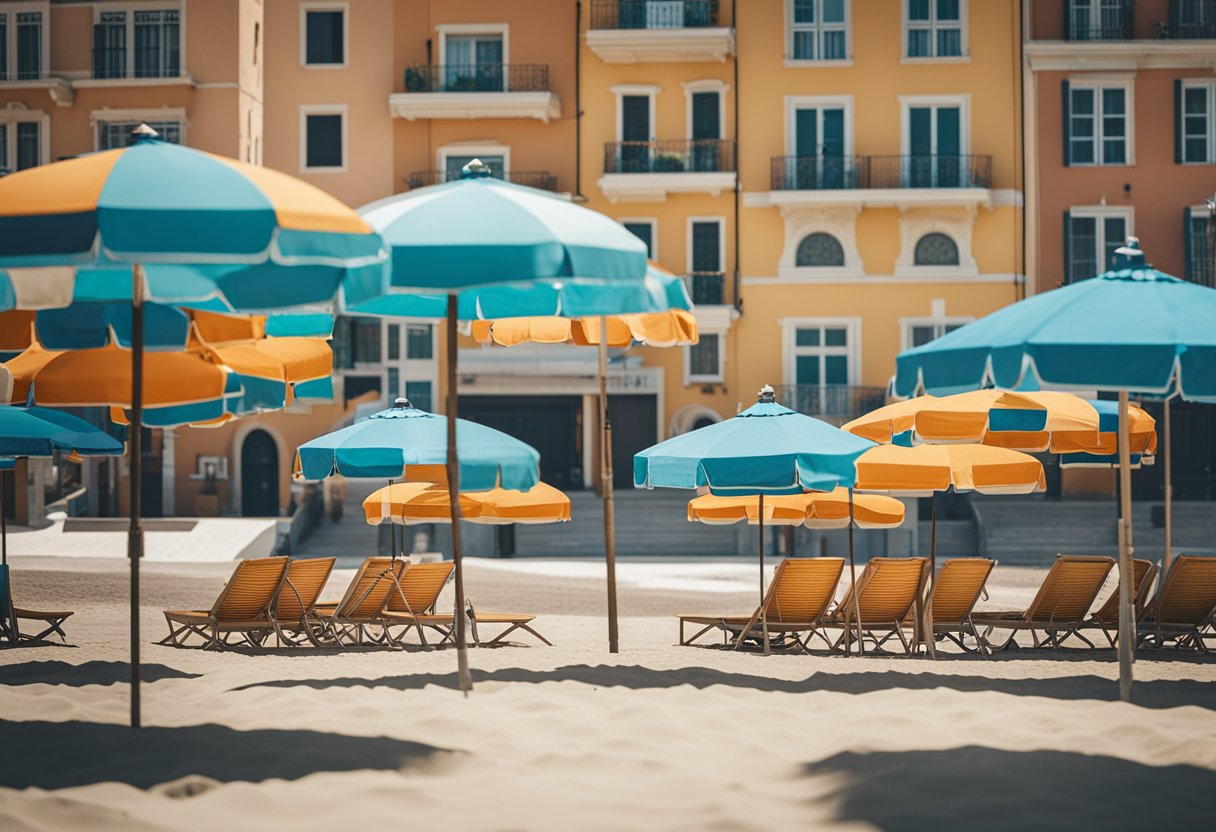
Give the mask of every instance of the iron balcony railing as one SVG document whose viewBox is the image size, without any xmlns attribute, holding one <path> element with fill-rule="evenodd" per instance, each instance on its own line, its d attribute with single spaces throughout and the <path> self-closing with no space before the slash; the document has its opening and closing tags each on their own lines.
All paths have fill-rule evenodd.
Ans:
<svg viewBox="0 0 1216 832">
<path fill-rule="evenodd" d="M 544 92 L 549 90 L 548 64 L 477 64 L 473 65 L 422 65 L 406 67 L 404 74 L 404 90 L 409 93 L 447 92 Z"/>
<path fill-rule="evenodd" d="M 822 155 L 778 157 L 772 159 L 771 189 L 776 190 L 815 190 L 925 188 L 991 188 L 991 157 L 986 155 L 845 156 Z"/>
<path fill-rule="evenodd" d="M 713 27 L 717 25 L 719 0 L 592 0 L 590 29 L 616 29 L 645 30 Z"/>
<path fill-rule="evenodd" d="M 177 77 L 181 74 L 178 56 L 159 47 L 136 47 L 130 50 L 125 47 L 97 47 L 92 50 L 92 78 L 99 79 L 144 78 L 160 78 Z M 127 63 L 128 51 L 133 52 L 134 64 L 129 70 Z"/>
<path fill-rule="evenodd" d="M 692 272 L 686 276 L 686 283 L 694 305 L 723 305 L 725 301 L 725 276 L 723 272 Z"/>
<path fill-rule="evenodd" d="M 503 179 L 513 183 L 550 191 L 557 191 L 557 176 L 547 171 L 508 171 L 505 175 L 496 171 L 491 174 L 494 178 Z M 410 173 L 407 180 L 409 188 L 413 189 L 460 179 L 461 175 L 460 171 L 418 171 Z"/>
<path fill-rule="evenodd" d="M 1157 27 L 1157 36 L 1166 39 L 1216 39 L 1216 0 L 1170 0 L 1167 20 Z"/>
<path fill-rule="evenodd" d="M 791 409 L 809 415 L 833 421 L 849 421 L 885 404 L 886 389 L 882 387 L 870 387 L 846 385 L 785 385 L 776 388 L 776 401 Z"/>
<path fill-rule="evenodd" d="M 1129 40 L 1134 37 L 1133 7 L 1130 0 L 1125 0 L 1121 7 L 1104 6 L 1095 10 L 1088 3 L 1078 7 L 1066 4 L 1065 17 L 1065 38 L 1071 41 L 1096 41 Z"/>
<path fill-rule="evenodd" d="M 604 173 L 730 172 L 735 172 L 735 141 L 720 139 L 688 139 L 684 140 L 665 140 L 609 142 L 605 144 Z"/>
</svg>

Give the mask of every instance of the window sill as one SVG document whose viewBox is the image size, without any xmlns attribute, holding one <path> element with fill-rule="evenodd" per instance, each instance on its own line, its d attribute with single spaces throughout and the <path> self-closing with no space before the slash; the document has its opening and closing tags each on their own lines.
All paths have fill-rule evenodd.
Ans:
<svg viewBox="0 0 1216 832">
<path fill-rule="evenodd" d="M 845 68 L 852 67 L 854 64 L 852 57 L 844 59 L 816 60 L 798 59 L 784 58 L 784 67 L 795 69 L 830 68 Z"/>
<path fill-rule="evenodd" d="M 339 174 L 348 172 L 348 167 L 344 165 L 337 167 L 300 167 L 300 174 Z"/>
<path fill-rule="evenodd" d="M 349 68 L 349 63 L 343 62 L 341 63 L 301 63 L 301 68 L 307 70 L 339 70 Z"/>
<path fill-rule="evenodd" d="M 685 379 L 684 387 L 688 387 L 709 384 L 720 384 L 724 383 L 724 377 L 720 376 L 708 376 L 702 377 L 694 376 L 690 376 Z"/>
<path fill-rule="evenodd" d="M 971 62 L 970 54 L 961 56 L 925 57 L 919 57 L 901 56 L 900 63 L 906 65 L 937 64 L 967 64 Z"/>
<path fill-rule="evenodd" d="M 1063 164 L 1063 167 L 1088 169 L 1091 168 L 1125 168 L 1134 166 L 1134 160 L 1120 163 L 1084 163 L 1068 162 Z"/>
</svg>

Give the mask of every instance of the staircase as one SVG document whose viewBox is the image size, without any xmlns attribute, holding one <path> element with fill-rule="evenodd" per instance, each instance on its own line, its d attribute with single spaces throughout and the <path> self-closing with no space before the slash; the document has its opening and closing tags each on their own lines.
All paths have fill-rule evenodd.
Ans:
<svg viewBox="0 0 1216 832">
<path fill-rule="evenodd" d="M 365 523 L 362 502 L 368 495 L 385 484 L 381 481 L 359 480 L 347 480 L 347 495 L 341 519 L 337 524 L 324 516 L 318 525 L 299 545 L 293 555 L 301 557 L 339 556 L 339 567 L 355 565 L 364 557 L 379 554 L 379 528 Z"/>
</svg>

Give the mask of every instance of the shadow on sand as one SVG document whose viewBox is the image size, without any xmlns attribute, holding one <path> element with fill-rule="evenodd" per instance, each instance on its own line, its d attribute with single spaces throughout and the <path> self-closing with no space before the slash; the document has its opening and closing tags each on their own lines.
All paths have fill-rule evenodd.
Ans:
<svg viewBox="0 0 1216 832">
<path fill-rule="evenodd" d="M 45 661 L 0 666 L 0 685 L 16 686 L 38 684 L 65 685 L 76 687 L 91 685 L 110 685 L 130 682 L 130 666 L 127 662 L 105 661 L 92 661 L 77 665 L 59 661 Z M 144 663 L 141 667 L 141 677 L 144 682 L 154 682 L 169 679 L 190 679 L 199 678 L 201 674 L 188 673 L 165 665 Z"/>
<path fill-rule="evenodd" d="M 275 779 L 295 780 L 314 773 L 365 770 L 397 771 L 425 767 L 454 752 L 420 743 L 381 737 L 360 737 L 304 730 L 237 730 L 213 724 L 175 728 L 145 727 L 137 731 L 123 725 L 78 722 L 13 722 L 0 720 L 0 746 L 13 752 L 0 756 L 0 787 L 53 789 L 116 781 L 144 789 L 191 775 L 223 782 Z"/>
<path fill-rule="evenodd" d="M 974 746 L 935 751 L 843 753 L 804 766 L 805 775 L 830 778 L 837 784 L 821 800 L 836 803 L 837 819 L 866 822 L 885 832 L 971 832 L 979 827 L 989 832 L 1033 830 L 1208 829 L 1216 807 L 1216 771 L 1186 765 L 1150 766 L 1118 758 L 1057 751 L 1014 752 Z"/>
<path fill-rule="evenodd" d="M 633 690 L 671 688 L 687 684 L 700 689 L 718 685 L 768 692 L 802 693 L 819 691 L 858 694 L 894 689 L 950 689 L 962 692 L 989 691 L 1018 696 L 1036 696 L 1064 700 L 1117 701 L 1118 695 L 1116 681 L 1092 675 L 1029 679 L 1007 679 L 973 675 L 879 671 L 852 673 L 814 673 L 804 679 L 792 680 L 693 667 L 663 670 L 639 666 L 571 665 L 548 671 L 513 668 L 473 672 L 474 682 L 538 683 L 570 680 L 599 687 L 625 687 Z M 455 674 L 414 674 L 371 678 L 289 679 L 261 682 L 231 689 L 237 691 L 269 687 L 276 688 L 309 687 L 316 689 L 389 687 L 399 690 L 416 690 L 431 685 L 456 688 Z M 1191 705 L 1216 710 L 1216 684 L 1187 680 L 1156 680 L 1136 683 L 1132 694 L 1135 704 L 1156 709 Z"/>
</svg>

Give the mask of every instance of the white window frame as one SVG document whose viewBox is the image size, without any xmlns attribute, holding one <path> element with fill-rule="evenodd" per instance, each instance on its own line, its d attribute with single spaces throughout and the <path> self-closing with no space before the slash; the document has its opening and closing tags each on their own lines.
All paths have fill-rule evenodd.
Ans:
<svg viewBox="0 0 1216 832">
<path fill-rule="evenodd" d="M 910 155 L 910 109 L 928 107 L 936 109 L 942 107 L 958 107 L 960 111 L 959 118 L 960 123 L 959 152 L 963 157 L 970 154 L 970 93 L 956 95 L 913 95 L 899 96 L 900 112 L 900 155 Z M 936 137 L 937 121 L 935 116 L 930 122 L 934 133 L 933 154 L 937 155 L 937 142 Z"/>
<path fill-rule="evenodd" d="M 932 54 L 928 56 L 912 56 L 908 54 L 908 35 L 911 28 L 926 28 L 926 25 L 919 22 L 915 27 L 911 26 L 909 4 L 908 0 L 901 0 L 901 30 L 900 59 L 901 63 L 969 63 L 971 59 L 969 48 L 969 19 L 968 0 L 959 0 L 960 56 L 937 56 L 937 32 L 939 27 L 936 17 L 936 0 L 929 0 L 930 18 L 926 29 L 930 34 L 930 46 Z M 951 25 L 943 28 L 955 28 Z"/>
<path fill-rule="evenodd" d="M 1180 122 L 1177 128 L 1183 131 L 1180 141 L 1180 149 L 1182 157 L 1181 165 L 1210 165 L 1216 163 L 1216 79 L 1181 79 L 1181 92 L 1183 112 L 1180 116 Z M 1207 95 L 1205 132 L 1206 150 L 1206 158 L 1202 160 L 1190 160 L 1186 158 L 1185 105 L 1186 91 L 1190 89 L 1202 89 Z"/>
<path fill-rule="evenodd" d="M 719 140 L 726 140 L 726 105 L 725 96 L 731 87 L 726 82 L 716 79 L 703 79 L 682 84 L 685 93 L 686 105 L 685 110 L 686 138 L 691 140 L 693 127 L 693 97 L 695 93 L 718 93 L 719 99 Z"/>
<path fill-rule="evenodd" d="M 504 176 L 508 178 L 511 171 L 511 146 L 484 142 L 475 143 L 452 143 L 440 146 L 436 150 L 436 171 L 443 175 L 447 168 L 447 160 L 449 156 L 502 156 Z"/>
<path fill-rule="evenodd" d="M 1135 236 L 1134 219 L 1134 206 L 1090 205 L 1092 206 L 1069 206 L 1068 211 L 1070 221 L 1078 218 L 1095 220 L 1095 247 L 1099 257 L 1104 253 L 1106 245 L 1104 224 L 1102 220 L 1114 217 L 1123 217 L 1125 228 L 1125 237 Z M 1097 262 L 1097 269 L 1091 277 L 1106 270 L 1106 262 Z M 1061 274 L 1066 277 L 1071 264 L 1066 262 L 1062 264 Z M 1065 239 L 1063 249 L 1070 250 L 1070 243 Z M 1071 227 L 1066 231 L 1071 234 Z"/>
<path fill-rule="evenodd" d="M 299 106 L 299 172 L 305 174 L 321 174 L 344 173 L 348 172 L 349 154 L 349 122 L 347 104 L 312 104 Z M 307 118 L 312 115 L 339 115 L 341 119 L 342 161 L 340 166 L 312 167 L 307 166 Z"/>
<path fill-rule="evenodd" d="M 814 350 L 816 355 L 842 354 L 848 357 L 848 380 L 845 386 L 859 386 L 861 375 L 862 346 L 861 342 L 862 322 L 861 317 L 798 317 L 778 319 L 782 331 L 782 348 L 783 378 L 786 386 L 797 386 L 795 358 L 800 354 L 800 350 L 807 351 L 811 348 L 796 348 L 796 330 L 803 328 L 827 327 L 838 328 L 843 327 L 847 329 L 846 346 L 827 348 L 822 345 Z M 821 383 L 817 386 L 823 387 L 834 386 Z M 840 352 L 823 352 L 826 350 L 840 350 Z"/>
<path fill-rule="evenodd" d="M 693 375 L 691 371 L 691 346 L 684 346 L 683 351 L 683 383 L 685 387 L 697 384 L 722 383 L 725 379 L 725 334 L 721 332 L 702 332 L 699 336 L 699 341 L 704 342 L 711 338 L 717 339 L 718 368 L 716 374 L 704 375 Z"/>
<path fill-rule="evenodd" d="M 905 351 L 913 347 L 912 338 L 913 329 L 917 327 L 933 327 L 935 333 L 934 340 L 945 334 L 945 326 L 961 326 L 975 321 L 974 316 L 948 316 L 944 314 L 945 302 L 940 302 L 943 311 L 935 310 L 930 316 L 910 317 L 903 317 L 899 318 L 901 351 Z M 939 301 L 934 300 L 934 306 L 939 305 Z"/>
<path fill-rule="evenodd" d="M 91 111 L 89 118 L 93 134 L 93 150 L 97 152 L 100 148 L 98 132 L 101 124 L 116 122 L 176 122 L 179 126 L 182 146 L 187 146 L 187 134 L 188 122 L 185 108 L 141 108 L 137 109 L 104 109 Z"/>
<path fill-rule="evenodd" d="M 622 224 L 649 225 L 651 229 L 651 250 L 648 256 L 652 260 L 658 262 L 659 258 L 659 225 L 657 217 L 622 217 L 617 220 Z"/>
<path fill-rule="evenodd" d="M 8 159 L 0 159 L 0 168 L 4 168 L 12 172 L 16 172 L 17 147 L 17 124 L 22 123 L 35 122 L 39 123 L 39 157 L 38 166 L 47 164 L 50 160 L 50 117 L 48 113 L 40 110 L 12 109 L 0 109 L 0 123 L 7 125 L 8 137 Z"/>
<path fill-rule="evenodd" d="M 864 276 L 864 266 L 857 244 L 856 226 L 857 212 L 849 209 L 818 208 L 810 211 L 790 211 L 785 218 L 785 244 L 778 265 L 778 278 L 858 278 Z M 845 263 L 839 267 L 814 267 L 797 265 L 797 251 L 802 239 L 815 232 L 829 233 L 838 240 L 844 251 Z"/>
<path fill-rule="evenodd" d="M 912 277 L 923 279 L 930 276 L 975 277 L 980 273 L 972 249 L 974 223 L 975 217 L 966 210 L 933 209 L 928 208 L 905 211 L 899 218 L 901 248 L 895 263 L 894 274 L 895 278 Z M 930 233 L 941 233 L 951 238 L 958 249 L 959 263 L 955 266 L 929 265 L 916 265 L 915 260 L 915 248 L 921 238 Z"/>
<path fill-rule="evenodd" d="M 819 58 L 811 59 L 794 57 L 794 31 L 814 31 L 816 35 L 816 53 L 822 55 L 822 35 L 824 31 L 842 31 L 838 24 L 831 24 L 825 28 L 822 22 L 811 24 L 794 24 L 794 0 L 786 0 L 783 4 L 785 15 L 785 45 L 784 64 L 787 68 L 846 67 L 853 65 L 853 29 L 852 0 L 844 0 L 845 59 L 827 59 Z M 821 17 L 821 6 L 817 6 L 817 11 Z"/>
<path fill-rule="evenodd" d="M 656 98 L 662 89 L 659 85 L 628 84 L 626 85 L 615 85 L 609 89 L 615 95 L 616 135 L 616 141 L 623 141 L 623 97 L 628 96 L 649 96 L 649 111 L 648 118 L 651 135 L 649 139 L 654 140 L 654 135 L 656 128 Z"/>
<path fill-rule="evenodd" d="M 438 49 L 438 66 L 447 67 L 447 40 L 449 36 L 477 36 L 481 35 L 501 37 L 502 45 L 502 66 L 507 67 L 510 63 L 509 40 L 509 23 L 479 23 L 441 24 L 436 26 Z M 509 73 L 504 70 L 504 90 L 509 90 Z"/>
<path fill-rule="evenodd" d="M 0 67 L 7 79 L 0 85 L 29 83 L 33 81 L 49 78 L 50 56 L 50 0 L 42 0 L 38 2 L 6 3 L 0 4 L 0 15 L 7 15 L 7 55 L 9 63 L 8 67 Z M 18 62 L 17 53 L 17 14 L 29 12 L 40 12 L 42 16 L 39 79 L 16 79 Z"/>
<path fill-rule="evenodd" d="M 313 2 L 301 4 L 299 8 L 299 61 L 301 68 L 311 70 L 322 70 L 345 69 L 349 67 L 350 59 L 350 15 L 349 2 Z M 343 61 L 339 63 L 318 63 L 314 64 L 307 61 L 307 17 L 309 12 L 341 12 L 343 29 Z"/>
<path fill-rule="evenodd" d="M 1113 76 L 1091 75 L 1086 76 L 1070 77 L 1068 81 L 1069 98 L 1067 112 L 1069 123 L 1069 167 L 1127 167 L 1135 164 L 1135 121 L 1134 76 L 1119 75 Z M 1078 162 L 1073 159 L 1071 149 L 1073 138 L 1071 130 L 1071 95 L 1077 89 L 1091 89 L 1094 93 L 1094 134 L 1093 139 L 1095 146 L 1094 162 Z M 1125 162 L 1106 162 L 1103 151 L 1104 131 L 1104 119 L 1102 109 L 1102 91 L 1106 89 L 1122 89 L 1125 97 L 1125 132 L 1123 137 L 1125 145 Z"/>
<path fill-rule="evenodd" d="M 165 0 L 153 3 L 126 2 L 102 2 L 93 4 L 93 24 L 99 24 L 101 12 L 124 12 L 127 44 L 125 74 L 122 79 L 95 79 L 113 81 L 132 79 L 142 82 L 148 82 L 166 78 L 178 78 L 187 77 L 187 24 L 186 3 L 181 0 Z M 163 76 L 135 78 L 135 15 L 136 11 L 177 11 L 179 16 L 179 67 L 177 76 Z M 92 80 L 92 65 L 87 73 Z M 92 44 L 92 31 L 88 40 Z"/>
</svg>

